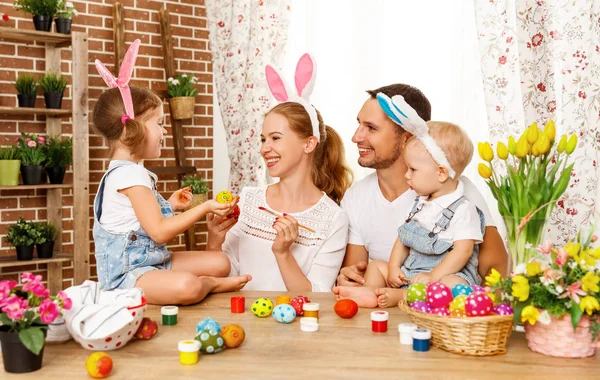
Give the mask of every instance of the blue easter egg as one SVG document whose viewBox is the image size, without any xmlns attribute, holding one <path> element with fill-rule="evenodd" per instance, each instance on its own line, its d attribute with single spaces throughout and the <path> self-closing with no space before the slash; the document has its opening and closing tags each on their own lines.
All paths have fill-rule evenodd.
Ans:
<svg viewBox="0 0 600 380">
<path fill-rule="evenodd" d="M 272 315 L 275 320 L 281 323 L 291 323 L 295 319 L 296 315 L 296 311 L 291 305 L 287 304 L 280 304 L 275 307 L 272 312 Z"/>
<path fill-rule="evenodd" d="M 216 331 L 217 335 L 221 332 L 221 328 L 218 322 L 210 318 L 205 318 L 198 323 L 196 327 L 196 334 L 198 334 L 203 331 L 207 330 L 210 331 Z"/>
<path fill-rule="evenodd" d="M 456 297 L 460 295 L 468 296 L 469 295 L 473 292 L 473 290 L 470 285 L 459 283 L 452 287 L 452 293 L 453 297 Z"/>
</svg>

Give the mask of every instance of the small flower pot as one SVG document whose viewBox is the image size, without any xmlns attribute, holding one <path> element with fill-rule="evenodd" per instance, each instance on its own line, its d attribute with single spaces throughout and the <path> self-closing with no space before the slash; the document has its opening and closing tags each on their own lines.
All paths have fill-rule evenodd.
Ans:
<svg viewBox="0 0 600 380">
<path fill-rule="evenodd" d="M 56 31 L 57 33 L 66 34 L 70 34 L 71 30 L 72 21 L 71 19 L 63 18 L 56 18 L 55 21 L 56 27 Z"/>
<path fill-rule="evenodd" d="M 0 186 L 18 186 L 19 171 L 21 166 L 21 160 L 0 160 Z"/>
<path fill-rule="evenodd" d="M 201 204 L 207 201 L 207 194 L 194 194 L 193 193 L 192 198 L 190 205 L 185 209 L 188 210 Z"/>
<path fill-rule="evenodd" d="M 21 165 L 21 174 L 23 181 L 23 185 L 38 185 L 41 183 L 43 171 L 43 165 Z"/>
<path fill-rule="evenodd" d="M 17 260 L 22 261 L 29 261 L 33 259 L 34 244 L 33 246 L 33 244 L 29 246 L 22 246 L 16 247 L 17 256 Z"/>
<path fill-rule="evenodd" d="M 36 98 L 36 94 L 18 94 L 17 97 L 18 99 L 18 103 L 19 107 L 30 108 L 34 108 L 35 106 Z"/>
<path fill-rule="evenodd" d="M 36 244 L 38 258 L 43 259 L 45 259 L 52 258 L 53 254 L 54 241 L 48 241 L 42 244 Z"/>
<path fill-rule="evenodd" d="M 598 339 L 594 339 L 591 330 L 591 323 L 588 316 L 583 316 L 576 329 L 573 329 L 570 313 L 560 318 L 556 318 L 552 316 L 550 324 L 544 325 L 538 321 L 534 326 L 525 322 L 525 335 L 528 345 L 531 350 L 545 355 L 559 357 L 580 358 L 592 356 L 596 353 Z"/>
<path fill-rule="evenodd" d="M 65 167 L 57 166 L 53 167 L 47 167 L 45 170 L 48 176 L 49 182 L 52 184 L 62 184 L 63 182 L 66 169 Z"/>
<path fill-rule="evenodd" d="M 194 113 L 195 101 L 195 97 L 175 97 L 169 99 L 170 105 L 171 115 L 173 119 L 178 120 L 189 119 L 193 117 Z"/>
<path fill-rule="evenodd" d="M 42 367 L 44 348 L 44 346 L 38 355 L 36 355 L 27 349 L 23 344 L 19 338 L 18 333 L 14 332 L 9 332 L 9 326 L 0 326 L 0 342 L 2 349 L 3 362 L 5 371 L 11 373 L 26 373 L 36 371 Z M 44 329 L 44 337 L 46 334 L 46 329 Z"/>
<path fill-rule="evenodd" d="M 49 32 L 51 29 L 52 21 L 52 17 L 50 16 L 36 15 L 33 16 L 33 21 L 35 29 L 35 30 Z"/>
<path fill-rule="evenodd" d="M 60 109 L 62 105 L 62 103 L 63 93 L 54 92 L 50 92 L 48 93 L 44 93 L 44 97 L 46 106 L 46 108 L 51 109 Z"/>
</svg>

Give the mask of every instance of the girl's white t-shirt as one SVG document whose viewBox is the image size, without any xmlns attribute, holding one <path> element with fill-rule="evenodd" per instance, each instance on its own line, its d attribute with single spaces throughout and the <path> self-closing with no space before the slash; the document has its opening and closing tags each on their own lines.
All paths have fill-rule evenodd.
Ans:
<svg viewBox="0 0 600 380">
<path fill-rule="evenodd" d="M 117 191 L 136 186 L 144 186 L 152 190 L 153 188 L 152 179 L 141 162 L 137 164 L 132 161 L 125 165 L 121 166 L 112 171 L 105 179 L 104 192 L 102 204 L 102 214 L 100 218 L 101 225 L 108 231 L 112 233 L 125 233 L 138 230 L 141 226 L 128 197 Z M 109 170 L 116 166 L 124 161 L 114 160 L 109 163 Z"/>
</svg>

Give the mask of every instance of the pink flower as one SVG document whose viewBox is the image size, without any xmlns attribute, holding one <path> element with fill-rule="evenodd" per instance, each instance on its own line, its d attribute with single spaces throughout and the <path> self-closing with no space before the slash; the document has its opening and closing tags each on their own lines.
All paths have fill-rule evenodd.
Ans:
<svg viewBox="0 0 600 380">
<path fill-rule="evenodd" d="M 25 283 L 29 282 L 33 282 L 36 280 L 36 276 L 29 272 L 23 272 L 21 276 L 21 282 Z M 41 281 L 41 276 L 38 275 L 39 279 L 38 282 Z"/>
<path fill-rule="evenodd" d="M 566 262 L 568 257 L 568 253 L 563 250 L 563 248 L 559 248 L 559 249 L 557 252 L 557 256 L 555 260 L 555 262 L 557 265 L 562 267 Z"/>
<path fill-rule="evenodd" d="M 46 324 L 52 323 L 56 319 L 59 314 L 60 309 L 59 309 L 58 305 L 51 300 L 47 298 L 40 304 L 38 311 L 39 312 L 41 321 Z"/>
<path fill-rule="evenodd" d="M 502 56 L 498 59 L 498 63 L 502 65 L 504 65 L 507 61 L 507 60 L 506 56 Z"/>
<path fill-rule="evenodd" d="M 45 142 L 45 138 L 41 136 L 38 136 L 37 138 L 37 142 L 41 144 L 43 144 Z"/>
<path fill-rule="evenodd" d="M 596 235 L 592 235 L 591 242 L 596 242 L 598 240 L 598 236 Z"/>
<path fill-rule="evenodd" d="M 36 145 L 37 145 L 35 141 L 32 140 L 30 141 L 26 144 L 30 147 L 36 147 Z"/>
<path fill-rule="evenodd" d="M 537 248 L 537 251 L 541 253 L 548 254 L 550 254 L 552 248 L 552 244 L 551 240 L 547 240 L 544 244 L 540 244 Z"/>
<path fill-rule="evenodd" d="M 580 303 L 579 295 L 584 296 L 588 294 L 585 291 L 581 290 L 581 282 L 577 282 L 569 286 L 565 292 L 561 295 L 556 298 L 562 299 L 567 297 L 570 296 L 575 303 L 578 304 Z"/>
<path fill-rule="evenodd" d="M 17 296 L 13 296 L 5 300 L 4 306 L 2 307 L 2 311 L 7 313 L 8 318 L 13 320 L 17 320 L 21 318 L 24 314 L 28 307 L 27 301 Z"/>
<path fill-rule="evenodd" d="M 59 291 L 57 298 L 61 300 L 63 304 L 63 308 L 66 310 L 70 310 L 72 306 L 72 300 L 68 297 L 67 293 L 63 291 Z"/>
<path fill-rule="evenodd" d="M 7 299 L 8 299 L 12 289 L 17 285 L 17 281 L 13 281 L 3 280 L 5 281 L 0 281 L 0 309 L 4 304 Z"/>
<path fill-rule="evenodd" d="M 41 283 L 42 277 L 41 275 L 34 275 L 30 273 L 23 273 L 21 277 L 21 280 L 23 284 L 23 291 L 28 292 L 29 292 L 33 291 L 36 286 Z M 38 291 L 40 291 L 39 288 Z"/>
<path fill-rule="evenodd" d="M 48 298 L 49 294 L 49 290 L 42 284 L 40 283 L 36 283 L 32 286 L 31 290 L 35 296 L 44 299 L 44 298 Z"/>
</svg>

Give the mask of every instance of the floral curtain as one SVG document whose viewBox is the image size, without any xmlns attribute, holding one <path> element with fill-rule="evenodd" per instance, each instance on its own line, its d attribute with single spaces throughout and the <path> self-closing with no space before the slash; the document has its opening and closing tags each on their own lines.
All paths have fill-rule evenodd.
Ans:
<svg viewBox="0 0 600 380">
<path fill-rule="evenodd" d="M 482 72 L 489 126 L 490 141 L 506 141 L 509 135 L 518 136 L 535 120 L 542 126 L 549 119 L 555 120 L 558 138 L 565 133 L 577 133 L 579 143 L 573 155 L 575 162 L 574 173 L 565 195 L 582 201 L 585 205 L 567 205 L 559 203 L 550 221 L 553 238 L 562 241 L 573 237 L 579 226 L 589 218 L 595 207 L 598 184 L 598 162 L 600 150 L 600 0 L 579 0 L 575 1 L 555 0 L 540 1 L 530 0 L 474 0 L 480 49 Z"/>
<path fill-rule="evenodd" d="M 264 72 L 266 64 L 279 65 L 283 57 L 289 25 L 290 0 L 208 0 L 207 5 L 208 25 L 217 96 L 225 129 L 229 156 L 231 163 L 229 179 L 229 190 L 234 194 L 238 194 L 242 187 L 250 185 L 255 186 L 266 184 L 266 174 L 263 161 L 260 156 L 260 130 L 264 115 L 271 105 L 272 100 L 267 85 Z"/>
</svg>

